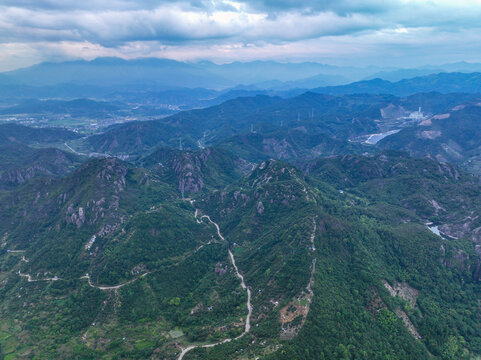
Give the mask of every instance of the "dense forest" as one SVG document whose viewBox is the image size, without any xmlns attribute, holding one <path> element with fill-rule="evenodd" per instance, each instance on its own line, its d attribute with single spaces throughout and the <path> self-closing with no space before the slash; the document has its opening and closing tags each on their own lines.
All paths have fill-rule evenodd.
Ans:
<svg viewBox="0 0 481 360">
<path fill-rule="evenodd" d="M 224 102 L 210 99 L 214 106 L 180 112 L 166 117 L 115 124 L 96 131 L 0 123 L 0 355 L 6 359 L 361 359 L 478 359 L 481 355 L 481 218 L 481 183 L 479 179 L 479 100 L 477 94 L 403 93 L 398 96 L 377 94 L 332 94 L 325 89 L 283 97 L 264 94 L 232 98 L 226 93 Z M 30 104 L 38 111 L 82 113 L 84 104 L 97 113 L 123 112 L 123 105 L 85 100 L 41 101 Z M 216 92 L 196 91 L 208 97 Z M 401 81 L 396 86 L 412 86 Z"/>
<path fill-rule="evenodd" d="M 479 305 L 480 295 L 481 259 L 474 235 L 478 220 L 465 221 L 479 205 L 480 184 L 475 176 L 431 159 L 414 159 L 403 153 L 387 152 L 372 156 L 349 155 L 313 160 L 299 168 L 273 159 L 251 168 L 226 150 L 176 151 L 164 149 L 140 162 L 144 167 L 111 158 L 89 160 L 64 177 L 36 177 L 1 194 L 1 298 L 1 343 L 5 358 L 119 358 L 179 358 L 180 350 L 191 345 L 213 344 L 242 336 L 237 340 L 206 348 L 195 348 L 185 354 L 185 359 L 263 358 L 268 359 L 468 359 L 479 355 L 481 333 Z M 249 332 L 245 333 L 247 297 L 227 252 L 231 251 L 251 293 L 252 312 Z M 434 234 L 426 227 L 429 222 L 440 226 L 442 236 Z M 466 230 L 461 238 L 456 230 L 460 226 Z"/>
</svg>

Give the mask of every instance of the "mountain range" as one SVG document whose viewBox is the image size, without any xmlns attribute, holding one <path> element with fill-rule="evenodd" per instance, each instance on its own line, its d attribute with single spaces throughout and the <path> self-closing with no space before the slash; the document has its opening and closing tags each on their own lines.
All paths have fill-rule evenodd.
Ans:
<svg viewBox="0 0 481 360">
<path fill-rule="evenodd" d="M 190 347 L 184 358 L 208 359 L 259 357 L 270 359 L 340 358 L 357 354 L 374 359 L 390 356 L 401 358 L 459 358 L 477 356 L 479 349 L 479 306 L 481 257 L 476 230 L 478 219 L 468 220 L 477 210 L 480 187 L 478 178 L 432 159 L 414 159 L 399 153 L 384 153 L 374 156 L 348 155 L 317 159 L 305 164 L 304 171 L 278 160 L 268 160 L 252 166 L 224 150 L 207 148 L 199 151 L 159 150 L 136 165 L 111 158 L 89 160 L 62 178 L 34 178 L 17 188 L 1 193 L 2 273 L 1 294 L 2 351 L 16 358 L 30 355 L 42 358 L 74 357 L 89 358 L 179 358 L 182 349 Z M 437 223 L 443 237 L 431 233 L 425 223 Z M 238 273 L 250 291 L 243 289 Z"/>
<path fill-rule="evenodd" d="M 345 85 L 316 87 L 310 91 L 290 88 L 296 83 L 342 82 L 340 68 L 311 63 L 293 65 L 270 62 L 217 64 L 200 62 L 194 64 L 148 59 L 137 60 L 101 59 L 60 64 L 44 64 L 0 76 L 6 94 L 0 105 L 0 213 L 0 359 L 237 359 L 296 360 L 325 359 L 411 359 L 468 360 L 481 358 L 481 169 L 479 73 L 437 73 L 437 67 L 416 69 L 436 73 L 397 81 L 400 69 L 363 69 L 370 72 L 388 71 L 393 81 L 370 79 Z M 71 81 L 72 92 L 96 92 L 97 96 L 53 97 Z M 26 93 L 46 90 L 53 92 L 27 99 Z M 265 85 L 236 86 L 241 79 Z M 344 80 L 353 76 L 355 69 L 345 69 Z M 461 69 L 473 69 L 476 64 L 456 64 Z M 165 85 L 177 75 L 178 85 Z M 152 87 L 141 83 L 150 75 Z"/>
<path fill-rule="evenodd" d="M 365 81 L 375 80 L 368 92 L 388 89 L 391 85 L 379 81 L 401 82 L 395 92 L 383 92 L 398 95 L 407 95 L 413 85 L 402 83 L 403 79 L 416 77 L 423 78 L 431 76 L 430 80 L 442 73 L 455 73 L 458 78 L 463 74 L 481 72 L 481 65 L 476 63 L 458 63 L 407 69 L 383 68 L 367 67 L 363 68 L 335 66 L 311 62 L 297 63 L 284 63 L 271 61 L 236 62 L 224 64 L 217 64 L 205 61 L 194 63 L 188 63 L 165 59 L 148 58 L 128 60 L 117 58 L 98 58 L 90 61 L 83 60 L 57 63 L 42 63 L 29 67 L 6 72 L 0 74 L 0 93 L 6 97 L 43 97 L 47 94 L 53 97 L 105 97 L 117 92 L 160 92 L 190 88 L 224 89 L 236 87 L 241 84 L 252 86 L 257 89 L 283 91 L 297 88 L 310 89 L 329 86 L 322 91 L 334 94 L 352 93 L 352 88 L 344 87 L 330 88 L 334 86 L 343 85 L 355 81 L 362 81 L 356 87 L 366 86 Z M 425 88 L 420 85 L 416 92 L 435 91 L 444 91 L 433 87 Z M 467 86 L 466 90 L 459 89 L 455 92 L 471 92 Z"/>
<path fill-rule="evenodd" d="M 258 159 L 264 151 L 264 157 L 274 157 L 285 160 L 306 157 L 333 154 L 322 150 L 331 146 L 341 152 L 345 149 L 352 151 L 370 151 L 370 148 L 350 140 L 363 135 L 389 131 L 411 125 L 412 121 L 406 118 L 420 107 L 428 114 L 443 112 L 477 98 L 476 94 L 446 94 L 432 93 L 418 94 L 402 98 L 389 95 L 378 95 L 360 94 L 336 96 L 308 92 L 292 98 L 286 99 L 262 95 L 237 98 L 208 108 L 183 112 L 156 121 L 140 121 L 117 125 L 107 129 L 102 133 L 85 139 L 82 148 L 96 152 L 137 156 L 151 151 L 158 146 L 182 147 L 194 149 L 212 144 L 222 147 L 228 146 L 232 151 L 237 151 L 249 160 Z M 325 146 L 326 142 L 332 145 Z"/>
</svg>

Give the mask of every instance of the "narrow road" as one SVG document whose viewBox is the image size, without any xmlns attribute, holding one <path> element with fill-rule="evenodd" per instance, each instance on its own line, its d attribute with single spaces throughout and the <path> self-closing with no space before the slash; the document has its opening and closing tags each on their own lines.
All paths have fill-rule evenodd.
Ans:
<svg viewBox="0 0 481 360">
<path fill-rule="evenodd" d="M 246 286 L 243 275 L 241 274 L 240 273 L 236 265 L 234 256 L 230 249 L 228 251 L 233 266 L 235 270 L 237 275 L 241 280 L 241 287 L 245 290 L 247 291 L 247 295 L 248 297 L 247 302 L 248 314 L 246 318 L 246 320 L 245 329 L 243 333 L 236 338 L 236 339 L 240 338 L 250 331 L 250 320 L 252 312 L 251 297 L 251 293 L 250 289 Z"/>
<path fill-rule="evenodd" d="M 123 283 L 113 286 L 108 286 L 94 285 L 91 281 L 90 277 L 88 274 L 81 277 L 77 279 L 87 279 L 88 283 L 92 288 L 96 288 L 100 290 L 115 290 L 132 283 L 140 278 L 144 277 L 151 272 L 146 272 L 138 277 Z M 52 281 L 65 280 L 57 277 L 49 278 L 33 279 L 30 274 L 24 274 L 19 271 L 16 273 L 21 277 L 26 277 L 28 282 L 48 281 Z M 29 262 L 23 255 L 22 257 L 22 261 Z"/>
<path fill-rule="evenodd" d="M 306 288 L 306 289 L 311 296 L 313 297 L 314 295 L 312 288 L 312 286 L 314 282 L 314 277 L 316 262 L 317 259 L 313 259 L 312 264 L 310 278 L 309 282 Z"/>
<path fill-rule="evenodd" d="M 185 348 L 181 348 L 181 352 L 177 360 L 182 360 L 185 355 L 190 351 L 198 347 L 207 348 L 215 347 L 215 346 L 227 343 L 241 338 L 250 332 L 251 325 L 250 321 L 253 309 L 251 302 L 251 291 L 246 284 L 243 275 L 240 273 L 235 261 L 235 257 L 230 249 L 228 249 L 229 258 L 235 270 L 237 276 L 241 281 L 241 288 L 247 292 L 247 305 L 248 313 L 246 319 L 245 328 L 242 334 L 233 339 L 228 338 L 216 343 L 201 345 L 192 345 Z M 89 286 L 102 290 L 115 290 L 127 285 L 149 274 L 149 272 L 147 272 L 136 278 L 115 286 L 106 286 L 94 285 L 91 281 L 90 277 L 88 274 L 81 277 L 78 279 L 87 279 Z M 197 223 L 201 223 L 203 218 L 206 218 L 209 222 L 215 226 L 218 235 L 221 240 L 226 241 L 220 230 L 219 225 L 213 221 L 211 219 L 208 215 L 202 215 L 199 221 L 197 208 L 195 211 L 195 218 Z M 51 281 L 64 280 L 56 277 L 40 279 L 32 279 L 31 274 L 23 274 L 18 270 L 18 275 L 22 277 L 26 277 L 28 282 L 47 281 Z M 194 204 L 192 200 L 190 204 Z M 21 250 L 16 252 L 22 252 Z M 27 258 L 25 261 L 28 262 Z"/>
<path fill-rule="evenodd" d="M 18 270 L 18 275 L 22 277 L 26 277 L 28 282 L 48 281 L 54 281 L 63 280 L 61 279 L 56 277 L 50 278 L 37 279 L 33 279 L 30 274 L 23 274 L 19 271 Z"/>
<path fill-rule="evenodd" d="M 314 243 L 315 237 L 315 235 L 317 227 L 316 220 L 317 216 L 313 218 L 313 230 L 310 237 L 310 241 L 312 246 L 311 247 L 312 251 L 314 251 L 316 250 L 315 245 L 315 241 Z"/>
<path fill-rule="evenodd" d="M 250 331 L 250 320 L 252 312 L 251 297 L 251 290 L 246 286 L 243 275 L 240 273 L 236 264 L 234 256 L 230 249 L 228 251 L 231 262 L 235 270 L 237 276 L 241 281 L 241 285 L 242 289 L 246 290 L 248 297 L 247 303 L 248 313 L 246 320 L 245 331 L 235 339 L 240 338 Z M 224 241 L 226 241 L 222 234 L 221 234 L 219 225 L 211 220 L 211 218 L 207 215 L 203 215 L 200 219 L 205 218 L 212 224 L 216 227 L 217 233 L 220 238 Z M 195 213 L 198 214 L 197 208 Z"/>
<path fill-rule="evenodd" d="M 65 142 L 64 144 L 69 150 L 78 155 L 86 155 L 86 154 L 78 152 L 75 150 Z"/>
<path fill-rule="evenodd" d="M 177 360 L 182 360 L 185 355 L 190 351 L 194 349 L 199 347 L 204 348 L 210 348 L 236 340 L 242 338 L 246 334 L 250 332 L 250 321 L 252 313 L 253 308 L 251 302 L 251 291 L 245 283 L 244 277 L 239 271 L 235 261 L 235 257 L 230 249 L 228 251 L 231 262 L 235 270 L 237 276 L 241 281 L 241 288 L 247 292 L 247 304 L 248 313 L 246 318 L 246 322 L 244 332 L 235 338 L 231 339 L 229 338 L 219 342 L 210 344 L 200 345 L 192 345 L 185 348 L 181 348 L 181 352 Z M 198 211 L 196 208 L 195 213 L 196 222 L 201 223 L 203 218 L 206 218 L 209 222 L 215 226 L 218 235 L 221 240 L 226 241 L 224 237 L 221 233 L 219 225 L 213 221 L 211 219 L 208 215 L 202 215 L 198 220 Z"/>
<path fill-rule="evenodd" d="M 140 278 L 144 277 L 150 273 L 151 272 L 147 272 L 138 277 L 123 283 L 113 286 L 105 286 L 95 285 L 92 283 L 89 275 L 85 275 L 79 278 L 82 279 L 87 279 L 89 286 L 96 288 L 100 290 L 115 290 L 132 283 Z"/>
</svg>

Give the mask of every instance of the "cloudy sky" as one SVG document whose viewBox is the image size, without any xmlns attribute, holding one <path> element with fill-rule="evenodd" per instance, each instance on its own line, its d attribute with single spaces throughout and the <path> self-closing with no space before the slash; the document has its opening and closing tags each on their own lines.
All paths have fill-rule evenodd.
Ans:
<svg viewBox="0 0 481 360">
<path fill-rule="evenodd" d="M 313 61 L 342 65 L 418 66 L 424 64 L 438 64 L 460 61 L 481 62 L 481 0 L 240 0 L 194 0 L 188 1 L 162 0 L 0 0 L 0 72 L 44 61 L 58 61 L 70 59 L 91 59 L 101 56 L 117 56 L 125 58 L 146 57 L 158 57 L 189 61 L 206 59 L 218 62 L 245 61 L 257 59 L 271 59 L 285 61 Z"/>
</svg>

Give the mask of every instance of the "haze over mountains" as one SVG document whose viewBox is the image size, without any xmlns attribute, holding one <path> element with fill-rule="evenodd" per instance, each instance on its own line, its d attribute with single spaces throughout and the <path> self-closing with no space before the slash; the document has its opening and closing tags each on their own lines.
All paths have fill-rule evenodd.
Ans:
<svg viewBox="0 0 481 360">
<path fill-rule="evenodd" d="M 170 60 L 101 58 L 93 61 L 42 64 L 0 75 L 0 323 L 0 358 L 13 359 L 316 359 L 477 359 L 481 354 L 481 142 L 481 66 L 465 63 L 412 69 L 336 67 L 316 63 L 238 62 L 218 66 L 211 62 L 183 63 Z"/>
<path fill-rule="evenodd" d="M 253 86 L 258 89 L 273 89 L 286 90 L 296 88 L 309 89 L 325 86 L 334 86 L 362 80 L 379 79 L 395 82 L 409 78 L 447 72 L 473 73 L 481 70 L 481 64 L 473 63 L 457 63 L 413 69 L 342 67 L 311 62 L 297 63 L 283 63 L 272 61 L 236 62 L 219 65 L 211 62 L 186 63 L 172 60 L 151 58 L 128 60 L 116 58 L 99 58 L 91 61 L 75 61 L 59 63 L 43 63 L 26 68 L 16 70 L 1 74 L 0 83 L 4 89 L 7 85 L 17 85 L 26 92 L 40 91 L 38 87 L 45 91 L 61 93 L 60 89 L 66 92 L 64 96 L 68 96 L 68 88 L 62 85 L 68 84 L 72 92 L 92 92 L 92 96 L 97 92 L 105 95 L 120 88 L 124 91 L 126 86 L 136 91 L 143 90 L 157 91 L 174 88 L 195 88 L 222 89 L 234 87 L 240 84 Z"/>
</svg>

